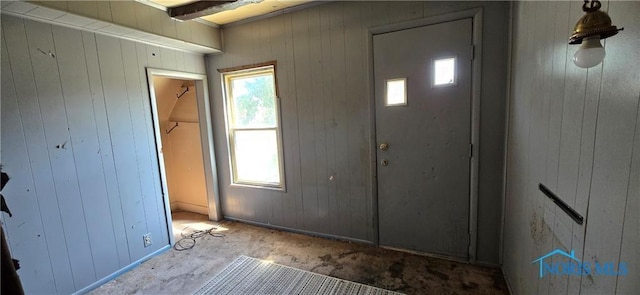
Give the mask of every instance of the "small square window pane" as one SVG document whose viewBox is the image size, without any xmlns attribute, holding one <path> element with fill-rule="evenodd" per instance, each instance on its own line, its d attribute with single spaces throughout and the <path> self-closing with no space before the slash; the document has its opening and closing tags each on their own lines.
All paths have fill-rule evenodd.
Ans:
<svg viewBox="0 0 640 295">
<path fill-rule="evenodd" d="M 438 59 L 434 61 L 434 76 L 433 85 L 435 86 L 455 84 L 455 58 L 446 58 L 442 59 Z"/>
<path fill-rule="evenodd" d="M 406 78 L 401 78 L 399 79 L 391 79 L 386 81 L 386 93 L 385 104 L 386 106 L 405 105 L 407 104 L 406 87 Z"/>
<path fill-rule="evenodd" d="M 249 128 L 276 127 L 276 116 L 275 101 L 274 78 L 272 74 L 234 78 L 231 81 L 231 89 L 233 105 L 233 119 L 234 127 L 239 128 Z"/>
<path fill-rule="evenodd" d="M 234 132 L 235 146 L 235 165 L 237 182 L 252 183 L 263 183 L 280 184 L 280 170 L 278 156 L 277 134 L 275 130 L 237 130 Z"/>
</svg>

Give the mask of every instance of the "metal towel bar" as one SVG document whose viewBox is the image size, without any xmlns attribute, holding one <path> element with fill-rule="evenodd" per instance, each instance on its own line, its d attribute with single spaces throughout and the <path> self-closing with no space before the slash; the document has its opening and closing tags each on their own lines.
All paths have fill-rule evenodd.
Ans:
<svg viewBox="0 0 640 295">
<path fill-rule="evenodd" d="M 541 183 L 539 185 L 540 192 L 541 191 L 548 197 L 559 207 L 566 213 L 577 223 L 581 225 L 583 224 L 584 218 L 576 211 L 568 205 L 550 190 L 545 186 Z"/>
</svg>

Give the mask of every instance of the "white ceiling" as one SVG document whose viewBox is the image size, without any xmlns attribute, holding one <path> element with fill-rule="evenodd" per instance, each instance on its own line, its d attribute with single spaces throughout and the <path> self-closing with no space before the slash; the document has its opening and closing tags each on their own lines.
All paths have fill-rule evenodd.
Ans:
<svg viewBox="0 0 640 295">
<path fill-rule="evenodd" d="M 200 18 L 219 25 L 228 24 L 234 22 L 270 13 L 291 7 L 299 5 L 313 1 L 314 0 L 264 0 L 261 2 L 248 4 L 234 9 L 221 12 L 206 16 Z M 173 7 L 195 2 L 194 0 L 147 0 L 150 2 L 166 7 Z"/>
</svg>

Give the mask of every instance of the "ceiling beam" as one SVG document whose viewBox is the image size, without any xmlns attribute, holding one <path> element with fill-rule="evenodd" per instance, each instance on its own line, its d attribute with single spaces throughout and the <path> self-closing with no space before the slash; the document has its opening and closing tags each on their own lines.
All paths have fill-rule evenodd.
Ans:
<svg viewBox="0 0 640 295">
<path fill-rule="evenodd" d="M 215 1 L 199 1 L 175 7 L 169 7 L 167 10 L 168 15 L 174 19 L 183 20 L 189 20 L 200 17 L 217 13 L 222 11 L 231 10 L 247 4 L 260 2 L 263 0 L 219 0 Z"/>
</svg>

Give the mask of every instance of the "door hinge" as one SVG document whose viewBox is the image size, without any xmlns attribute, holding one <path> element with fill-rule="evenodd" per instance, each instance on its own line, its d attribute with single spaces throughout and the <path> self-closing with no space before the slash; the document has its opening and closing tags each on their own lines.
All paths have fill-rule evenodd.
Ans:
<svg viewBox="0 0 640 295">
<path fill-rule="evenodd" d="M 473 156 L 473 144 L 469 144 L 469 158 L 472 158 Z"/>
<path fill-rule="evenodd" d="M 470 50 L 470 54 L 472 62 L 473 61 L 475 57 L 475 45 L 471 45 Z"/>
</svg>

